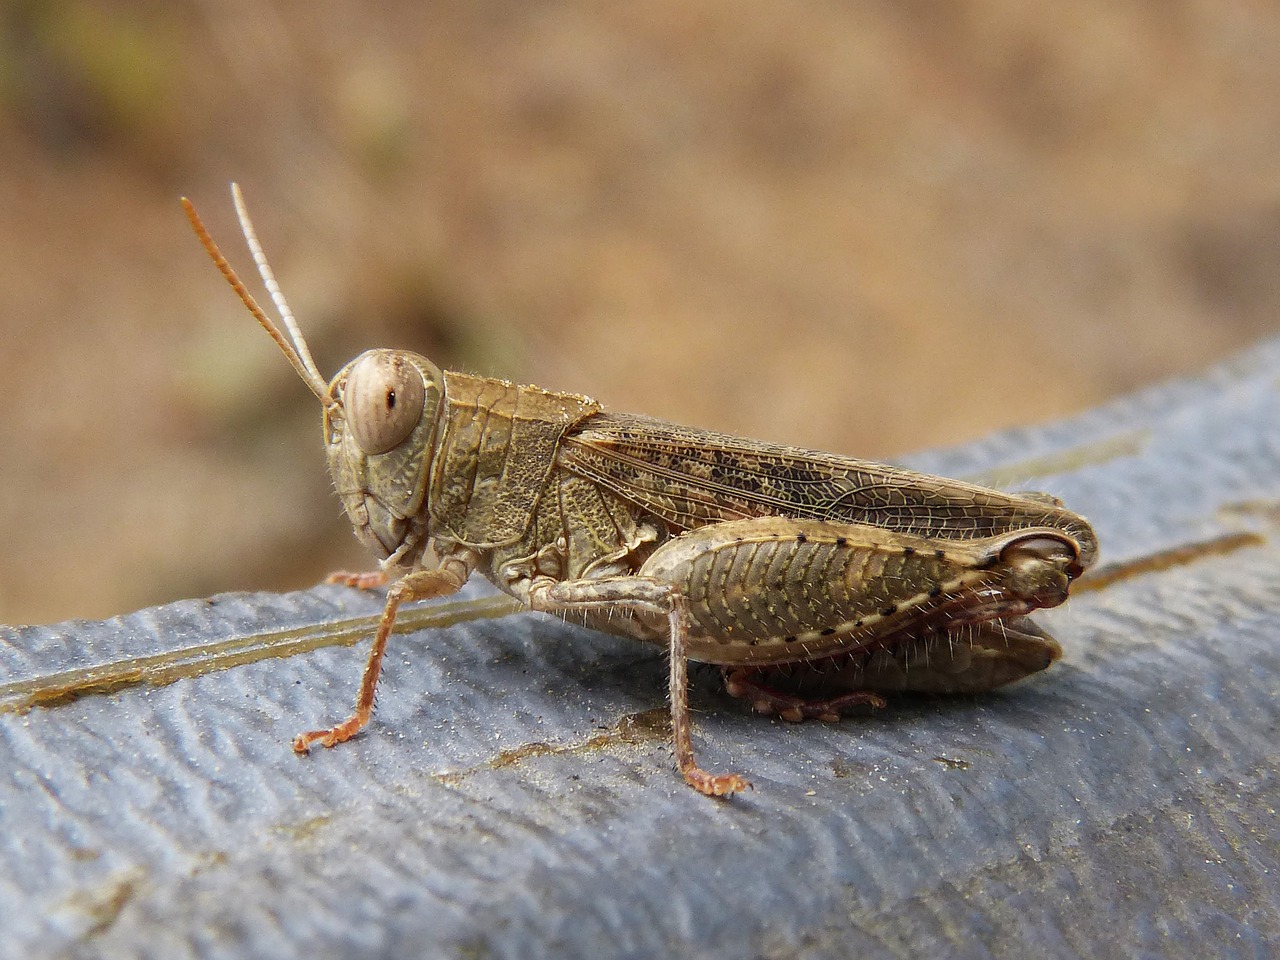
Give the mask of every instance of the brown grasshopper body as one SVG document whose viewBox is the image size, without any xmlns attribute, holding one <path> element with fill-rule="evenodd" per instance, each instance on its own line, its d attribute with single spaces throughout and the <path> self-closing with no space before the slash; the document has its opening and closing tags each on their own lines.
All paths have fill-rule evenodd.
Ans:
<svg viewBox="0 0 1280 960">
<path fill-rule="evenodd" d="M 444 371 L 416 353 L 369 350 L 324 384 L 265 263 L 236 192 L 243 228 L 292 337 L 292 344 L 254 304 L 187 204 L 196 228 L 216 262 L 324 405 L 324 433 L 330 472 L 356 533 L 382 561 L 382 575 L 347 578 L 362 586 L 394 579 L 352 717 L 332 728 L 300 735 L 294 749 L 344 742 L 368 722 L 388 636 L 400 603 L 454 593 L 476 572 L 535 610 L 560 613 L 604 631 L 664 644 L 669 648 L 673 733 L 679 767 L 689 783 L 706 794 L 728 795 L 749 785 L 740 775 L 707 773 L 694 762 L 687 702 L 687 659 L 724 666 L 729 692 L 788 719 L 831 718 L 852 704 L 883 704 L 875 690 L 981 691 L 1048 667 L 1061 650 L 1024 615 L 1065 601 L 1071 582 L 1096 560 L 1097 544 L 1088 522 L 1044 494 L 1011 494 L 871 462 L 702 431 L 639 416 L 610 414 L 589 398 Z"/>
</svg>

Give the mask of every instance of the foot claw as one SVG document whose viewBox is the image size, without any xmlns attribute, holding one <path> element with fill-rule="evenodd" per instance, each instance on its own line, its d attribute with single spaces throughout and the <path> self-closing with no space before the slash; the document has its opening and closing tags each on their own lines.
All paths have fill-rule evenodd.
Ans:
<svg viewBox="0 0 1280 960">
<path fill-rule="evenodd" d="M 293 740 L 292 747 L 295 752 L 301 755 L 308 754 L 312 745 L 318 743 L 323 747 L 330 748 L 351 738 L 364 725 L 351 719 L 330 729 L 310 731 L 300 734 Z"/>
<path fill-rule="evenodd" d="M 686 782 L 695 789 L 707 796 L 728 798 L 737 792 L 752 788 L 751 782 L 740 776 L 735 774 L 716 775 L 710 774 L 698 768 L 684 771 Z"/>
<path fill-rule="evenodd" d="M 292 744 L 293 750 L 300 755 L 305 755 L 309 753 L 312 746 L 317 743 L 325 747 L 331 747 L 335 741 L 331 741 L 332 730 L 318 730 L 305 732 L 295 737 Z"/>
</svg>

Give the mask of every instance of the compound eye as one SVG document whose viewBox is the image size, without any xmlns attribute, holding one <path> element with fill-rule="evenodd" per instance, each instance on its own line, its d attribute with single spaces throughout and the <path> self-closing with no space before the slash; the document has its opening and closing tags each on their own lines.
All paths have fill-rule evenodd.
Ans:
<svg viewBox="0 0 1280 960">
<path fill-rule="evenodd" d="M 394 448 L 411 434 L 423 415 L 425 388 L 421 373 L 412 363 L 393 353 L 378 352 L 364 355 L 354 363 L 348 375 L 343 398 L 347 422 L 355 442 L 365 454 L 372 455 L 384 453 Z"/>
</svg>

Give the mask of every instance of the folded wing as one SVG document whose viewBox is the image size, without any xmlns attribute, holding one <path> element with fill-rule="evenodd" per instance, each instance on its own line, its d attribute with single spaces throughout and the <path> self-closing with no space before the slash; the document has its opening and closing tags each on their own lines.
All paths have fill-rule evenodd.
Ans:
<svg viewBox="0 0 1280 960">
<path fill-rule="evenodd" d="M 842 520 L 929 537 L 956 539 L 992 536 L 1018 529 L 1044 527 L 1062 530 L 1078 541 L 1081 565 L 1087 567 L 1096 555 L 1096 541 L 1087 521 L 1044 496 L 1010 494 L 951 479 L 933 477 L 879 463 L 693 429 L 638 415 L 601 413 L 587 418 L 563 437 L 558 455 L 560 466 L 609 489 L 666 522 L 675 531 L 720 521 L 765 516 Z"/>
</svg>

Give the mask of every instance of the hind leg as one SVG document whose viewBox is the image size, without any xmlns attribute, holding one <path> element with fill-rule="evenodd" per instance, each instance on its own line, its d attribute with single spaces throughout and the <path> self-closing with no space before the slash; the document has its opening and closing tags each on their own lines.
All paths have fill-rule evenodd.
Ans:
<svg viewBox="0 0 1280 960">
<path fill-rule="evenodd" d="M 767 715 L 776 714 L 784 720 L 797 723 L 807 719 L 817 719 L 827 722 L 837 722 L 841 714 L 856 707 L 868 707 L 880 709 L 886 706 L 886 700 L 871 691 L 856 691 L 825 698 L 809 697 L 784 692 L 769 685 L 763 679 L 765 671 L 759 668 L 745 667 L 727 668 L 723 669 L 726 691 L 733 697 L 749 700 L 755 712 Z"/>
</svg>

